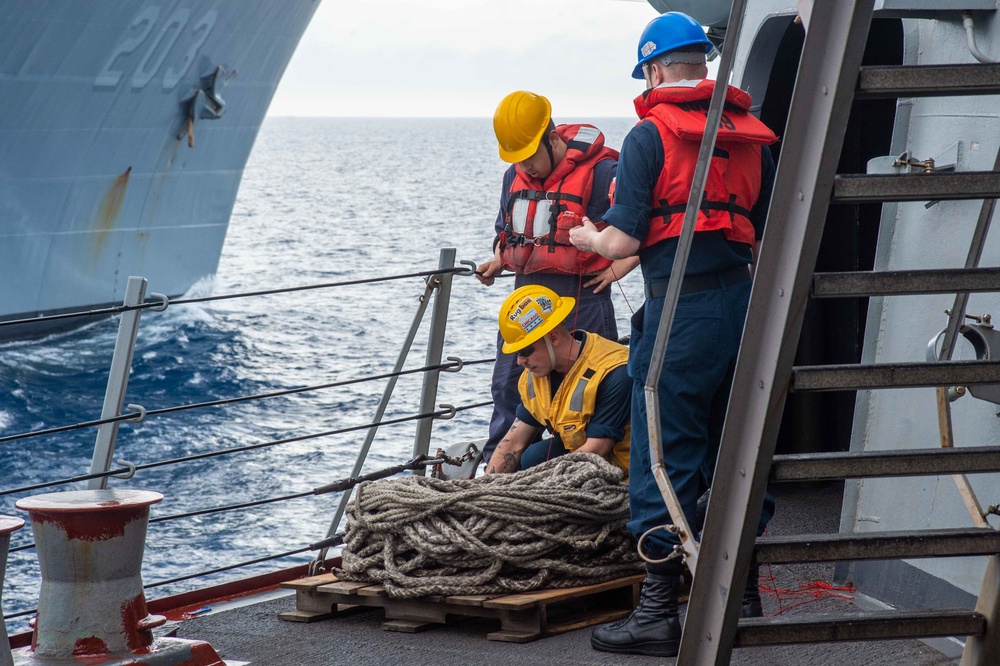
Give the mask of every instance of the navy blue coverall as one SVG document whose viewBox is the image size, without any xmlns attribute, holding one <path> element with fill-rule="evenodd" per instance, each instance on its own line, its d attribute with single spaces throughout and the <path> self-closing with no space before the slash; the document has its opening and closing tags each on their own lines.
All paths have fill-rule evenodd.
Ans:
<svg viewBox="0 0 1000 666">
<path fill-rule="evenodd" d="M 690 525 L 695 525 L 697 499 L 711 483 L 751 289 L 751 280 L 731 277 L 752 262 L 751 246 L 727 240 L 721 231 L 695 232 L 684 280 L 694 276 L 715 276 L 719 279 L 701 278 L 712 286 L 680 295 L 658 389 L 662 444 L 666 470 Z M 627 527 L 637 539 L 650 528 L 673 523 L 651 471 L 644 386 L 665 298 L 649 296 L 632 318 L 628 369 L 633 382 L 631 450 L 629 487 L 631 519 Z M 635 125 L 624 140 L 618 165 L 615 202 L 602 219 L 640 242 L 649 234 L 651 195 L 665 163 L 663 144 L 655 126 L 648 120 Z M 662 283 L 669 280 L 678 239 L 674 237 L 638 251 L 645 283 Z M 776 169 L 768 147 L 763 145 L 761 191 L 750 217 L 758 239 L 762 234 Z M 648 537 L 643 545 L 647 556 L 659 559 L 666 557 L 680 540 L 661 529 Z M 773 497 L 766 497 L 760 532 L 773 513 Z"/>
</svg>

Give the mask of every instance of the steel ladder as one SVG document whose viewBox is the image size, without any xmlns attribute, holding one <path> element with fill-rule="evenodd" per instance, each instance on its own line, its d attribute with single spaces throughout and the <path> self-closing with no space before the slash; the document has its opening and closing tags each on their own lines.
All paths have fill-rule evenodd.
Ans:
<svg viewBox="0 0 1000 666">
<path fill-rule="evenodd" d="M 802 53 L 736 372 L 677 664 L 728 664 L 734 647 L 792 643 L 871 640 L 937 636 L 968 636 L 962 664 L 1000 664 L 1000 535 L 980 514 L 976 526 L 926 531 L 846 533 L 788 537 L 756 537 L 757 519 L 768 482 L 954 474 L 961 492 L 966 473 L 1000 471 L 1000 451 L 995 448 L 944 448 L 773 456 L 787 392 L 938 386 L 939 399 L 947 386 L 1000 384 L 1000 362 L 950 361 L 969 292 L 1000 291 L 1000 269 L 978 267 L 982 249 L 1000 187 L 1000 154 L 992 172 L 914 173 L 895 175 L 836 175 L 836 168 L 853 99 L 1000 94 L 1000 65 L 860 67 L 873 11 L 873 0 L 839 0 L 812 4 Z M 738 619 L 744 583 L 751 561 L 763 564 L 954 556 L 983 555 L 989 559 L 975 611 L 884 611 L 838 616 Z M 814 274 L 814 267 L 830 204 L 945 200 L 983 199 L 983 205 L 964 269 Z M 803 367 L 792 367 L 808 298 L 884 296 L 929 293 L 957 293 L 937 362 Z M 945 396 L 941 412 L 942 444 L 950 445 L 950 414 Z"/>
</svg>

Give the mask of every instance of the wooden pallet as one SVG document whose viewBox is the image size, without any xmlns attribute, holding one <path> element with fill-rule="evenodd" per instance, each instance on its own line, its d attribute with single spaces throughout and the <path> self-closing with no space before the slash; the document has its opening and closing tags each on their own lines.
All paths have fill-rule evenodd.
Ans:
<svg viewBox="0 0 1000 666">
<path fill-rule="evenodd" d="M 296 610 L 278 614 L 279 618 L 287 621 L 312 622 L 329 618 L 362 608 L 383 608 L 385 620 L 381 628 L 390 631 L 415 632 L 465 617 L 500 619 L 500 630 L 488 633 L 488 640 L 522 643 L 625 617 L 636 605 L 643 576 L 636 575 L 588 586 L 510 594 L 432 596 L 413 599 L 394 599 L 389 597 L 382 586 L 338 580 L 333 574 L 325 574 L 280 584 L 286 588 L 296 590 Z"/>
</svg>

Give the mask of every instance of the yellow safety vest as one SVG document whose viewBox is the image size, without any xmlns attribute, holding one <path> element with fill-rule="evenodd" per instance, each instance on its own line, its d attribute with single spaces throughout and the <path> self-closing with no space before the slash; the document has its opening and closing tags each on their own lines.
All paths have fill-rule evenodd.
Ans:
<svg viewBox="0 0 1000 666">
<path fill-rule="evenodd" d="M 601 382 L 610 371 L 627 363 L 629 350 L 622 345 L 592 333 L 588 333 L 579 356 L 564 378 L 553 397 L 549 376 L 535 377 L 526 368 L 520 377 L 518 387 L 523 404 L 536 421 L 543 424 L 554 434 L 559 436 L 565 448 L 572 452 L 584 445 L 587 438 L 586 427 L 595 411 L 598 388 Z M 608 457 L 608 461 L 624 470 L 626 481 L 629 470 L 630 425 L 626 425 L 624 437 L 615 444 Z"/>
</svg>

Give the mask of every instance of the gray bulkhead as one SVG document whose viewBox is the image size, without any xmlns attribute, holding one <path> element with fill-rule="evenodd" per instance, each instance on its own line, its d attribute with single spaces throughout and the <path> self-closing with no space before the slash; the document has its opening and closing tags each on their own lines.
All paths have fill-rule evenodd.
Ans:
<svg viewBox="0 0 1000 666">
<path fill-rule="evenodd" d="M 996 97 L 972 96 L 899 100 L 890 156 L 907 152 L 918 160 L 933 157 L 938 168 L 953 164 L 957 171 L 992 171 L 1000 141 L 1000 106 Z M 914 268 L 959 268 L 964 266 L 981 201 L 943 201 L 928 207 L 924 201 L 884 205 L 875 265 L 880 271 Z M 841 530 L 858 532 L 971 526 L 971 519 L 951 476 L 938 477 L 848 481 Z M 853 577 L 859 586 L 891 604 L 912 607 L 948 604 L 973 606 L 987 561 L 983 558 L 942 558 L 896 562 L 864 562 L 853 565 Z M 860 451 L 940 445 L 934 388 L 889 391 L 859 392 L 851 448 Z M 871 299 L 862 361 L 868 364 L 923 360 L 929 342 L 948 322 L 944 311 L 953 306 L 954 296 L 947 294 Z M 904 20 L 904 64 L 973 63 L 960 12 L 941 12 L 932 20 Z M 1000 446 L 1000 406 L 968 395 L 952 404 L 955 446 Z M 975 14 L 976 45 L 989 56 L 1000 56 L 1000 36 L 995 12 Z M 1000 475 L 983 474 L 968 477 L 983 506 L 1000 501 Z M 998 313 L 997 293 L 971 294 L 967 310 L 969 314 Z M 985 245 L 981 266 L 1000 266 L 1000 240 L 995 226 Z M 966 343 L 957 347 L 954 360 L 975 360 L 975 351 Z"/>
</svg>

